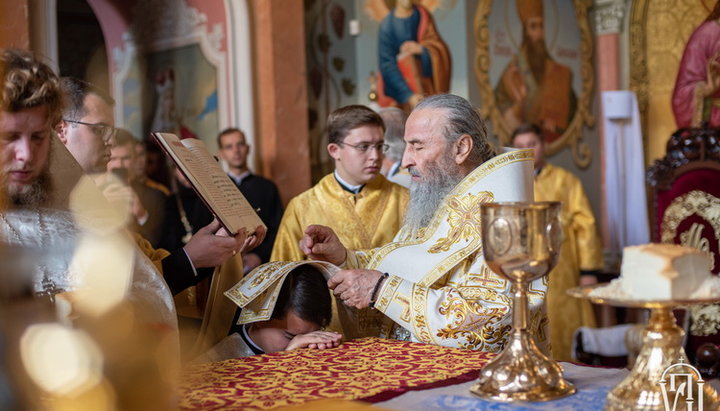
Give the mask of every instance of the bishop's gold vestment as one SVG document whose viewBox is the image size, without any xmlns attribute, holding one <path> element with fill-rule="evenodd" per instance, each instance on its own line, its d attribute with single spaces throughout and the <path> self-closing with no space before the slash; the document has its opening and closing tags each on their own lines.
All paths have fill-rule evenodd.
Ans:
<svg viewBox="0 0 720 411">
<path fill-rule="evenodd" d="M 367 251 L 349 251 L 345 268 L 365 268 L 390 273 L 379 292 L 375 308 L 387 316 L 381 335 L 398 336 L 396 331 L 388 331 L 386 327 L 391 326 L 396 330 L 398 325 L 410 332 L 410 339 L 417 342 L 495 352 L 501 351 L 511 331 L 513 294 L 510 282 L 496 274 L 486 266 L 482 252 L 480 205 L 487 202 L 518 201 L 533 201 L 532 179 L 533 155 L 531 150 L 514 150 L 497 156 L 479 166 L 459 183 L 445 198 L 426 228 L 417 234 L 402 228 L 394 241 L 382 247 Z M 546 276 L 529 284 L 528 295 L 529 312 L 528 331 L 532 334 L 541 349 L 546 350 L 547 337 L 545 331 L 548 322 L 545 312 Z"/>
<path fill-rule="evenodd" d="M 384 176 L 380 175 L 365 185 L 357 195 L 343 189 L 331 173 L 313 187 L 292 199 L 287 206 L 280 225 L 270 261 L 296 261 L 306 259 L 297 245 L 308 225 L 317 224 L 328 226 L 333 229 L 343 244 L 349 249 L 364 249 L 376 247 L 390 242 L 401 226 L 409 196 L 407 189 L 388 181 Z"/>
<path fill-rule="evenodd" d="M 557 265 L 549 275 L 549 286 L 547 298 L 548 315 L 550 323 L 550 338 L 553 357 L 558 360 L 571 361 L 570 351 L 573 333 L 580 326 L 596 326 L 591 304 L 586 300 L 574 298 L 566 294 L 566 290 L 578 286 L 580 270 L 595 270 L 602 267 L 602 246 L 596 228 L 596 221 L 580 180 L 567 170 L 547 163 L 536 178 L 534 191 L 536 201 L 563 201 L 561 216 L 564 239 Z"/>
</svg>

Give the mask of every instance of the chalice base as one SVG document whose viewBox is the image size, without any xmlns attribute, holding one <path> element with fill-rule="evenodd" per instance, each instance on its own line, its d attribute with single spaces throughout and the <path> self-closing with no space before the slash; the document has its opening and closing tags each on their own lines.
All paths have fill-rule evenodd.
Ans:
<svg viewBox="0 0 720 411">
<path fill-rule="evenodd" d="M 527 332 L 515 330 L 510 340 L 507 347 L 494 359 L 482 369 L 477 383 L 471 387 L 470 392 L 482 398 L 505 402 L 524 402 L 547 401 L 567 396 L 575 393 L 575 387 L 563 378 L 563 370 L 559 364 L 542 353 Z"/>
</svg>

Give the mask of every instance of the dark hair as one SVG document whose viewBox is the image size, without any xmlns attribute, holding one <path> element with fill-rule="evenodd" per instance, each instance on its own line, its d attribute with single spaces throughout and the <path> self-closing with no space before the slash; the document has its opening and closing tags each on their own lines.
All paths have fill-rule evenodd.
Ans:
<svg viewBox="0 0 720 411">
<path fill-rule="evenodd" d="M 241 130 L 238 128 L 234 127 L 230 127 L 223 130 L 218 134 L 217 139 L 218 148 L 222 148 L 221 142 L 221 138 L 226 135 L 234 133 L 240 133 L 243 137 L 244 140 L 246 140 L 245 133 Z"/>
<path fill-rule="evenodd" d="M 488 140 L 486 127 L 478 112 L 468 100 L 459 96 L 450 94 L 439 94 L 425 98 L 414 108 L 413 112 L 424 109 L 440 109 L 445 110 L 444 117 L 444 136 L 448 143 L 453 143 L 459 139 L 462 135 L 469 135 L 473 141 L 473 146 L 467 161 L 472 165 L 477 166 L 492 158 L 497 154 L 495 150 Z"/>
<path fill-rule="evenodd" d="M 127 130 L 122 128 L 118 128 L 117 133 L 115 137 L 115 143 L 113 147 L 119 147 L 124 146 L 129 144 L 133 145 L 133 149 L 135 144 L 141 144 L 134 136 L 134 135 Z"/>
<path fill-rule="evenodd" d="M 47 105 L 47 119 L 50 127 L 53 127 L 62 120 L 62 95 L 58 77 L 49 66 L 42 62 L 32 54 L 26 51 L 15 49 L 0 49 L 0 78 L 1 82 L 0 97 L 0 110 L 10 112 L 18 112 L 22 110 Z"/>
<path fill-rule="evenodd" d="M 323 328 L 329 324 L 332 316 L 332 303 L 328 287 L 323 275 L 318 269 L 308 264 L 304 264 L 292 270 L 286 277 L 279 293 L 277 301 L 271 317 L 275 319 L 281 319 L 291 310 L 303 320 L 316 324 Z"/>
<path fill-rule="evenodd" d="M 328 143 L 342 143 L 343 139 L 354 129 L 364 126 L 379 126 L 385 132 L 385 126 L 383 121 L 379 114 L 365 106 L 359 105 L 349 105 L 338 109 L 332 112 L 328 117 L 327 125 Z"/>
<path fill-rule="evenodd" d="M 544 137 L 541 129 L 538 125 L 531 123 L 523 123 L 514 130 L 511 135 L 511 145 L 517 136 L 521 134 L 532 133 L 538 136 L 539 140 L 542 142 L 544 141 Z"/>
<path fill-rule="evenodd" d="M 107 93 L 88 82 L 74 77 L 61 77 L 61 84 L 65 99 L 65 110 L 64 117 L 68 119 L 79 120 L 87 114 L 84 106 L 86 95 L 93 94 L 99 97 L 107 104 L 111 106 L 115 104 L 114 100 Z"/>
</svg>

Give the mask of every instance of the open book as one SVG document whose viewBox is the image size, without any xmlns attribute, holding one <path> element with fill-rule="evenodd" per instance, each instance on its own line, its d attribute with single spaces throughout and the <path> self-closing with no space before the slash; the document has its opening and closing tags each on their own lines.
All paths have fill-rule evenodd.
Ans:
<svg viewBox="0 0 720 411">
<path fill-rule="evenodd" d="M 197 139 L 188 139 L 180 140 L 175 134 L 154 132 L 153 136 L 182 172 L 200 197 L 228 232 L 234 235 L 242 228 L 246 228 L 248 235 L 253 234 L 258 226 L 265 226 L 252 207 L 233 182 L 210 153 L 203 142 Z"/>
</svg>

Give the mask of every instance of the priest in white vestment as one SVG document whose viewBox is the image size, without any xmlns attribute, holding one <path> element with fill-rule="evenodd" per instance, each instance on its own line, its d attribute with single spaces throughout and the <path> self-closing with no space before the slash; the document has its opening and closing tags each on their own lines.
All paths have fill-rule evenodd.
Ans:
<svg viewBox="0 0 720 411">
<path fill-rule="evenodd" d="M 424 100 L 413 110 L 406 124 L 403 164 L 412 175 L 411 197 L 404 225 L 391 243 L 375 249 L 362 251 L 347 250 L 329 227 L 313 225 L 307 228 L 299 245 L 302 251 L 312 259 L 326 261 L 344 268 L 329 279 L 328 285 L 347 306 L 362 310 L 373 308 L 381 312 L 380 336 L 494 352 L 502 351 L 510 332 L 512 320 L 512 291 L 510 282 L 490 270 L 484 262 L 480 231 L 480 205 L 485 202 L 533 201 L 533 155 L 531 150 L 516 150 L 497 153 L 488 142 L 486 129 L 477 112 L 466 99 L 452 95 L 435 95 Z M 542 349 L 547 350 L 547 317 L 545 311 L 546 279 L 538 279 L 530 284 L 528 297 L 530 310 L 529 329 Z M 359 329 L 379 329 L 369 324 L 358 324 Z"/>
</svg>

